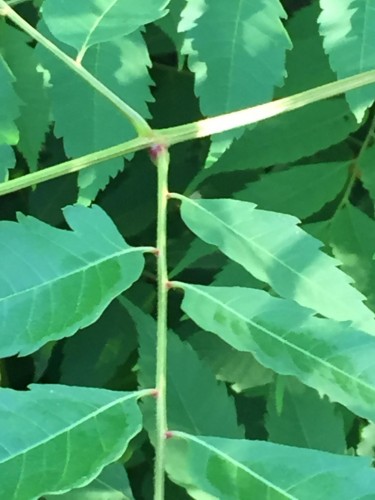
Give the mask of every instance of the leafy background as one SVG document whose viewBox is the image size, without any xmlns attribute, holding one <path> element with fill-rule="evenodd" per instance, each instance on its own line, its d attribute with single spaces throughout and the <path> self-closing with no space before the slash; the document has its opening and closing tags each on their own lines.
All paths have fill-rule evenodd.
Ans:
<svg viewBox="0 0 375 500">
<path fill-rule="evenodd" d="M 168 442 L 166 498 L 245 498 L 249 490 L 255 498 L 314 498 L 325 493 L 327 498 L 374 498 L 374 474 L 370 466 L 375 444 L 374 311 L 375 195 L 374 84 L 241 129 L 172 147 L 169 188 L 173 195 L 168 214 L 168 261 L 175 289 L 169 293 L 168 399 L 169 427 L 179 432 Z M 136 400 L 155 384 L 156 265 L 146 248 L 155 245 L 156 209 L 156 171 L 145 152 L 136 153 L 1 198 L 0 360 L 0 496 L 6 498 L 81 498 L 152 498 L 154 424 L 154 399 L 143 398 L 139 412 Z M 40 0 L 16 5 L 17 12 L 72 57 L 82 56 L 82 65 L 141 114 L 153 128 L 169 127 L 262 103 L 375 68 L 375 15 L 370 0 L 320 1 L 150 0 L 142 3 L 116 2 L 112 17 L 103 19 L 96 32 L 89 29 L 104 1 L 72 2 Z M 121 112 L 9 21 L 0 18 L 0 178 L 6 180 L 129 140 L 136 134 Z M 91 449 L 81 464 L 79 449 Z M 89 443 L 83 439 L 88 431 L 94 437 Z M 78 32 L 73 19 L 81 19 Z"/>
</svg>

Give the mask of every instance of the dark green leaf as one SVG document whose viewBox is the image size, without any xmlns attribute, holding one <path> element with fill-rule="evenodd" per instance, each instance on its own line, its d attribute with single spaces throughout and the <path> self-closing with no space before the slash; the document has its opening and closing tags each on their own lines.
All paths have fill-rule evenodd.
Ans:
<svg viewBox="0 0 375 500">
<path fill-rule="evenodd" d="M 215 376 L 199 359 L 197 355 L 188 343 L 182 341 L 171 331 L 168 331 L 168 369 L 167 373 L 168 427 L 182 429 L 195 434 L 204 433 L 229 437 L 243 437 L 243 431 L 237 423 L 237 416 L 233 399 L 228 396 L 225 385 L 215 380 Z M 154 320 L 132 304 L 121 297 L 121 302 L 130 313 L 135 323 L 139 336 L 140 354 L 138 379 L 142 387 L 153 387 L 155 378 L 156 366 L 155 354 L 156 350 L 156 324 Z M 145 425 L 153 434 L 154 422 L 154 404 L 148 399 L 141 407 L 144 408 Z"/>
<path fill-rule="evenodd" d="M 344 454 L 346 447 L 343 418 L 338 408 L 331 404 L 327 398 L 320 397 L 316 391 L 300 384 L 293 380 L 288 380 L 284 389 L 282 409 L 280 413 L 277 411 L 275 398 L 271 396 L 268 401 L 268 414 L 266 420 L 266 426 L 269 436 L 269 440 L 273 442 L 303 448 L 311 448 L 340 454 Z"/>
</svg>

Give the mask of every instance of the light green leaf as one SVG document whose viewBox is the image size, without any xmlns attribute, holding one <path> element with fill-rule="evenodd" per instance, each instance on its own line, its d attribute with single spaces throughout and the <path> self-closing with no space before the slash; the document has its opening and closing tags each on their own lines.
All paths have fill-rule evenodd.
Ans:
<svg viewBox="0 0 375 500">
<path fill-rule="evenodd" d="M 320 32 L 324 39 L 324 48 L 329 57 L 331 67 L 337 74 L 339 78 L 345 78 L 375 68 L 375 12 L 372 0 L 347 0 L 343 1 L 337 0 L 320 0 L 322 12 L 319 18 Z M 375 85 L 369 85 L 350 91 L 346 95 L 347 100 L 358 121 L 362 120 L 366 109 L 372 105 L 375 99 Z"/>
<path fill-rule="evenodd" d="M 244 352 L 251 352 L 261 364 L 283 375 L 291 375 L 296 377 L 302 382 L 346 406 L 357 415 L 373 420 L 375 419 L 375 372 L 374 367 L 375 341 L 374 337 L 351 327 L 347 322 L 340 322 L 313 317 L 312 312 L 289 300 L 275 298 L 263 291 L 237 287 L 208 287 L 176 282 L 185 292 L 182 309 L 201 328 L 216 334 L 235 349 Z"/>
<path fill-rule="evenodd" d="M 351 279 L 336 267 L 339 262 L 319 250 L 320 243 L 297 226 L 299 220 L 292 216 L 256 209 L 254 204 L 230 199 L 214 200 L 192 199 L 177 195 L 173 195 L 182 200 L 181 215 L 187 226 L 199 237 L 206 242 L 217 246 L 228 257 L 241 265 L 258 279 L 269 284 L 279 295 L 289 298 L 326 316 L 340 321 L 351 320 L 363 329 L 375 333 L 374 314 L 363 304 L 364 296 L 350 285 Z"/>
<path fill-rule="evenodd" d="M 168 427 L 181 429 L 196 434 L 204 432 L 209 434 L 230 437 L 243 437 L 243 431 L 237 423 L 236 409 L 233 399 L 228 396 L 225 385 L 216 381 L 214 374 L 200 360 L 197 355 L 189 344 L 180 340 L 174 332 L 168 331 L 168 356 L 167 385 Z M 120 301 L 125 306 L 135 323 L 139 337 L 139 371 L 138 380 L 142 388 L 155 386 L 156 361 L 155 357 L 156 347 L 156 323 L 151 316 L 145 314 L 135 306 L 121 296 Z M 155 411 L 154 403 L 150 400 L 145 400 L 142 405 L 146 427 L 152 435 L 155 424 Z"/>
<path fill-rule="evenodd" d="M 264 0 L 260 6 L 251 0 L 205 0 L 205 10 L 202 16 L 197 20 L 197 24 L 188 35 L 192 37 L 192 48 L 197 52 L 199 60 L 206 64 L 206 75 L 196 81 L 196 93 L 200 98 L 202 113 L 209 116 L 236 110 L 270 100 L 275 86 L 282 84 L 285 73 L 285 51 L 291 48 L 291 43 L 280 19 L 287 17 L 279 0 Z"/>
<path fill-rule="evenodd" d="M 204 332 L 199 332 L 189 337 L 189 343 L 192 345 L 199 356 L 210 368 L 216 375 L 217 379 L 230 383 L 234 392 L 241 392 L 249 389 L 267 384 L 273 380 L 273 372 L 258 363 L 250 353 L 237 351 L 219 338 Z"/>
<path fill-rule="evenodd" d="M 63 493 L 73 488 L 86 485 L 99 475 L 103 467 L 116 460 L 124 453 L 130 440 L 141 430 L 141 415 L 136 401 L 145 392 L 117 392 L 91 388 L 82 388 L 53 385 L 32 385 L 30 391 L 22 392 L 0 388 L 0 497 L 5 499 L 20 500 L 36 499 L 47 493 Z"/>
<path fill-rule="evenodd" d="M 281 20 L 287 16 L 279 0 L 264 0 L 261 5 L 249 0 L 205 0 L 204 4 L 201 2 L 185 12 L 183 26 L 190 28 L 187 41 L 183 50 L 188 56 L 189 69 L 196 74 L 195 86 L 196 94 L 200 99 L 202 114 L 212 116 L 237 110 L 271 100 L 273 95 L 274 87 L 282 85 L 285 75 L 285 59 L 286 51 L 291 48 L 291 43 Z M 213 137 L 207 165 L 210 166 L 229 146 L 234 138 L 238 138 L 244 129 L 230 131 Z"/>
<path fill-rule="evenodd" d="M 47 51 L 39 47 L 41 58 L 52 77 L 51 99 L 55 122 L 55 135 L 64 139 L 64 148 L 68 157 L 77 157 L 115 145 L 135 137 L 135 130 L 123 114 L 94 89 Z M 152 100 L 149 86 L 152 82 L 148 73 L 149 59 L 146 45 L 140 32 L 135 32 L 131 36 L 96 45 L 87 52 L 83 65 L 128 104 L 133 107 L 145 117 L 149 116 L 146 101 Z M 116 176 L 123 168 L 124 162 L 122 158 L 116 158 L 81 171 L 79 175 L 80 203 L 87 204 L 95 198 L 98 192 L 106 186 L 111 178 Z"/>
<path fill-rule="evenodd" d="M 4 182 L 4 181 L 8 180 L 9 174 L 9 170 L 14 168 L 16 164 L 16 159 L 13 148 L 7 144 L 0 144 L 0 182 Z"/>
<path fill-rule="evenodd" d="M 59 383 L 70 385 L 105 387 L 121 365 L 126 363 L 131 353 L 135 351 L 137 346 L 137 338 L 130 326 L 123 308 L 118 301 L 113 301 L 96 322 L 65 341 L 63 348 L 63 358 L 59 369 L 60 375 Z"/>
<path fill-rule="evenodd" d="M 62 500 L 134 500 L 130 487 L 126 471 L 122 465 L 118 463 L 112 463 L 103 469 L 100 475 L 89 484 L 84 487 L 76 489 L 61 495 L 50 495 L 45 496 L 46 500 L 56 500 L 56 498 L 60 498 Z"/>
<path fill-rule="evenodd" d="M 123 239 L 110 219 L 99 207 L 88 208 L 77 206 L 71 206 L 64 209 L 66 220 L 73 231 L 56 229 L 33 218 L 19 215 L 19 222 L 0 222 L 0 260 L 2 267 L 0 282 L 0 315 L 1 319 L 0 342 L 0 357 L 9 356 L 19 352 L 23 355 L 33 352 L 49 341 L 72 335 L 79 329 L 87 326 L 96 321 L 111 301 L 130 286 L 141 274 L 144 264 L 143 252 L 147 249 L 129 247 Z"/>
<path fill-rule="evenodd" d="M 284 499 L 299 500 L 326 499 L 355 500 L 372 498 L 375 493 L 375 472 L 369 465 L 369 461 L 363 458 L 342 456 L 311 450 L 300 449 L 266 442 L 238 440 L 209 437 L 196 437 L 180 432 L 175 432 L 173 437 L 167 441 L 168 473 L 173 481 L 186 488 L 192 497 L 200 500 L 207 499 L 233 500 L 262 499 L 280 500 Z"/>
<path fill-rule="evenodd" d="M 20 101 L 13 87 L 15 79 L 2 55 L 0 53 L 0 144 L 8 144 L 12 145 L 17 144 L 19 137 L 19 133 L 15 123 L 16 118 L 19 116 L 19 109 Z"/>
<path fill-rule="evenodd" d="M 356 285 L 361 292 L 365 294 L 372 304 L 374 303 L 375 263 L 373 259 L 375 252 L 375 222 L 363 212 L 350 204 L 346 204 L 333 218 L 331 226 L 329 243 L 333 250 L 333 254 L 343 263 L 343 268 L 355 281 Z"/>
<path fill-rule="evenodd" d="M 140 3 L 118 0 L 86 0 L 82 2 L 74 0 L 45 0 L 42 9 L 43 18 L 52 34 L 60 41 L 74 47 L 78 51 L 88 48 L 93 45 L 114 40 L 131 33 L 163 16 L 167 13 L 166 7 L 170 0 L 144 0 Z"/>
<path fill-rule="evenodd" d="M 43 77 L 37 70 L 37 66 L 38 62 L 35 56 L 35 50 L 29 45 L 30 39 L 19 30 L 9 25 L 5 24 L 1 27 L 0 34 L 0 44 L 3 50 L 4 56 L 16 79 L 14 87 L 22 102 L 20 109 L 21 113 L 20 117 L 16 121 L 20 133 L 20 137 L 17 147 L 25 158 L 31 171 L 37 170 L 38 156 L 45 139 L 49 126 L 50 110 L 46 92 L 43 86 Z"/>
<path fill-rule="evenodd" d="M 276 406 L 275 398 L 271 396 L 268 400 L 267 409 L 266 426 L 270 441 L 277 443 L 304 448 L 310 448 L 334 453 L 343 454 L 347 448 L 342 413 L 325 397 L 320 397 L 316 391 L 300 384 L 297 380 L 293 379 L 287 381 L 284 389 L 282 411 L 278 412 Z"/>
<path fill-rule="evenodd" d="M 250 183 L 242 190 L 233 196 L 237 199 L 254 202 L 261 208 L 277 212 L 288 213 L 303 219 L 317 212 L 327 203 L 333 200 L 343 189 L 348 176 L 350 162 L 332 162 L 330 163 L 323 163 L 299 165 L 280 172 L 270 172 L 262 176 L 260 180 Z"/>
</svg>

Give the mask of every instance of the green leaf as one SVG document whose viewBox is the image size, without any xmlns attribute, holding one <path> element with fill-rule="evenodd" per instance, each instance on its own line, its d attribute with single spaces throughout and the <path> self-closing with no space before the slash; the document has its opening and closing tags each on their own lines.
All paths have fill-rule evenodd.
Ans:
<svg viewBox="0 0 375 500">
<path fill-rule="evenodd" d="M 101 499 L 106 500 L 134 500 L 130 487 L 126 471 L 122 465 L 118 463 L 113 463 L 104 468 L 99 476 L 86 486 L 61 495 L 50 495 L 45 496 L 46 500 L 55 500 L 59 498 L 63 500 L 97 500 Z"/>
<path fill-rule="evenodd" d="M 135 132 L 131 124 L 117 108 L 56 58 L 41 47 L 39 47 L 42 62 L 51 73 L 53 85 L 50 91 L 55 122 L 55 133 L 57 137 L 63 137 L 65 151 L 68 157 L 77 157 L 115 145 L 135 137 Z M 149 116 L 146 101 L 152 100 L 149 88 L 152 81 L 148 73 L 149 59 L 146 45 L 140 32 L 136 32 L 128 37 L 97 45 L 88 51 L 84 60 L 84 66 L 101 81 L 145 117 Z M 106 186 L 111 178 L 116 176 L 123 168 L 124 162 L 121 156 L 80 172 L 78 183 L 80 190 L 80 203 L 87 204 L 95 198 L 98 192 Z"/>
<path fill-rule="evenodd" d="M 16 118 L 19 116 L 19 109 L 20 101 L 13 87 L 15 79 L 2 55 L 0 53 L 0 144 L 8 144 L 12 145 L 17 144 L 19 137 L 19 133 L 15 123 Z"/>
<path fill-rule="evenodd" d="M 45 0 L 42 9 L 43 18 L 52 34 L 60 41 L 73 47 L 79 51 L 93 45 L 114 40 L 134 32 L 144 25 L 162 17 L 167 13 L 166 7 L 170 0 L 144 0 L 140 3 L 118 0 L 86 0 L 82 2 L 59 0 Z"/>
<path fill-rule="evenodd" d="M 258 288 L 260 289 L 264 287 L 264 283 L 259 281 L 246 271 L 246 269 L 237 263 L 233 261 L 229 261 L 215 276 L 212 284 L 216 286 L 242 286 L 252 288 Z"/>
<path fill-rule="evenodd" d="M 244 433 L 237 423 L 237 418 L 234 400 L 228 396 L 225 385 L 217 382 L 213 373 L 200 360 L 197 355 L 188 343 L 181 341 L 177 335 L 169 330 L 168 335 L 168 356 L 167 385 L 168 427 L 182 429 L 195 434 L 205 433 L 229 437 L 243 437 Z M 138 379 L 141 387 L 151 387 L 155 384 L 154 379 L 156 371 L 156 322 L 135 306 L 121 297 L 120 301 L 125 306 L 135 323 L 139 337 L 139 372 Z M 142 406 L 144 410 L 145 425 L 153 434 L 154 422 L 154 405 L 152 401 L 146 399 Z"/>
<path fill-rule="evenodd" d="M 346 447 L 343 419 L 342 415 L 335 406 L 330 403 L 327 398 L 320 397 L 316 391 L 303 386 L 295 380 L 288 380 L 284 389 L 282 411 L 278 413 L 274 397 L 269 398 L 267 407 L 268 413 L 266 420 L 266 426 L 270 441 L 277 443 L 304 448 L 310 448 L 340 454 L 344 454 Z"/>
<path fill-rule="evenodd" d="M 375 252 L 375 222 L 363 212 L 350 204 L 346 204 L 335 216 L 332 220 L 329 243 L 333 250 L 333 254 L 343 263 L 343 268 L 355 281 L 356 285 L 361 292 L 365 294 L 372 304 L 374 304 L 374 293 L 373 288 L 375 280 L 375 263 L 373 259 Z"/>
<path fill-rule="evenodd" d="M 374 337 L 351 327 L 346 321 L 341 323 L 315 317 L 310 310 L 303 308 L 294 302 L 273 297 L 263 291 L 237 287 L 208 287 L 176 282 L 185 292 L 182 309 L 200 328 L 214 333 L 237 350 L 244 352 L 251 352 L 261 364 L 283 375 L 293 375 L 305 384 L 329 396 L 331 400 L 341 403 L 360 416 L 373 420 L 375 416 L 375 374 L 374 365 L 375 341 Z"/>
<path fill-rule="evenodd" d="M 49 126 L 50 113 L 49 104 L 45 90 L 43 86 L 43 77 L 37 70 L 37 66 L 38 62 L 35 56 L 35 50 L 29 46 L 30 38 L 20 31 L 4 23 L 0 30 L 0 44 L 3 50 L 4 56 L 16 79 L 14 86 L 16 91 L 22 102 L 20 109 L 21 113 L 20 117 L 16 121 L 20 133 L 20 137 L 17 147 L 25 158 L 31 171 L 35 171 L 37 168 L 39 153 L 44 142 Z"/>
<path fill-rule="evenodd" d="M 217 379 L 230 383 L 234 392 L 241 392 L 249 389 L 267 384 L 273 380 L 273 372 L 259 364 L 251 354 L 247 352 L 240 352 L 234 349 L 219 338 L 204 332 L 198 332 L 189 339 L 189 343 L 192 345 L 199 356 L 210 368 L 215 374 Z"/>
<path fill-rule="evenodd" d="M 242 190 L 234 195 L 235 198 L 256 203 L 261 208 L 277 212 L 288 213 L 303 219 L 317 212 L 327 203 L 333 200 L 344 188 L 348 175 L 350 162 L 332 162 L 330 163 L 323 163 L 299 165 L 280 172 L 271 172 L 262 176 L 260 180 L 250 183 Z"/>
<path fill-rule="evenodd" d="M 281 20 L 287 16 L 279 0 L 264 0 L 260 6 L 251 0 L 205 0 L 204 5 L 200 2 L 184 13 L 184 27 L 190 28 L 188 41 L 184 46 L 184 51 L 188 56 L 189 69 L 196 73 L 195 88 L 196 94 L 200 99 L 202 114 L 212 116 L 237 110 L 271 100 L 273 95 L 274 87 L 282 85 L 285 74 L 285 59 L 286 51 L 291 48 L 291 43 Z M 244 129 L 230 131 L 213 137 L 207 165 L 208 167 L 227 149 L 234 138 L 238 138 Z"/>
<path fill-rule="evenodd" d="M 196 499 L 245 500 L 251 491 L 251 498 L 279 500 L 283 499 L 308 500 L 320 498 L 350 500 L 372 498 L 375 493 L 375 473 L 366 459 L 355 457 L 339 456 L 328 453 L 295 448 L 266 442 L 238 440 L 209 437 L 197 437 L 176 431 L 175 436 L 167 441 L 168 465 L 168 474 L 174 482 L 186 488 L 191 496 Z"/>
<path fill-rule="evenodd" d="M 331 67 L 337 74 L 339 78 L 345 78 L 375 68 L 375 13 L 372 0 L 348 0 L 341 2 L 326 0 L 320 0 L 322 12 L 319 18 L 320 32 L 324 39 L 324 48 L 329 57 Z M 359 123 L 362 120 L 366 109 L 372 105 L 375 99 L 375 85 L 367 85 L 355 90 L 350 91 L 346 94 L 346 98 Z"/>
<path fill-rule="evenodd" d="M 213 166 L 199 174 L 196 185 L 202 183 L 205 179 L 217 174 L 243 170 L 253 170 L 277 164 L 282 164 L 295 161 L 314 154 L 344 140 L 350 133 L 356 130 L 358 126 L 344 99 L 336 99 L 329 101 L 323 101 L 286 114 L 275 117 L 258 124 L 254 130 L 246 130 L 241 138 L 234 142 L 231 146 Z"/>
<path fill-rule="evenodd" d="M 16 166 L 16 159 L 13 148 L 7 144 L 0 144 L 0 182 L 4 182 L 4 181 L 8 180 L 9 175 L 8 171 Z"/>
<path fill-rule="evenodd" d="M 330 318 L 341 321 L 350 320 L 367 331 L 375 332 L 374 314 L 363 304 L 364 296 L 350 286 L 350 278 L 337 268 L 338 261 L 330 257 L 319 250 L 321 243 L 310 236 L 297 226 L 299 220 L 289 215 L 257 210 L 254 204 L 230 199 L 214 200 L 192 199 L 177 195 L 182 201 L 181 214 L 186 225 L 199 237 L 208 243 L 215 245 L 232 260 L 240 264 L 258 279 L 269 284 L 281 296 L 292 299 L 305 306 L 309 307 Z"/>
<path fill-rule="evenodd" d="M 375 171 L 374 167 L 375 155 L 375 145 L 373 145 L 361 153 L 359 160 L 359 165 L 361 176 L 361 180 L 366 188 L 369 192 L 374 203 L 375 201 Z"/>
<path fill-rule="evenodd" d="M 79 329 L 87 326 L 96 321 L 111 301 L 138 279 L 143 269 L 145 248 L 134 248 L 127 245 L 108 216 L 98 207 L 88 208 L 76 206 L 71 206 L 64 209 L 66 220 L 73 231 L 56 229 L 33 218 L 19 215 L 19 222 L 0 222 L 0 260 L 2 264 L 2 273 L 0 281 L 0 308 L 2 321 L 0 335 L 0 357 L 9 356 L 19 352 L 23 355 L 33 352 L 49 341 L 72 335 Z"/>
<path fill-rule="evenodd" d="M 220 0 L 205 0 L 205 11 L 189 34 L 193 38 L 192 46 L 198 57 L 206 65 L 206 76 L 196 80 L 196 93 L 200 98 L 202 113 L 209 116 L 236 110 L 270 100 L 275 86 L 282 84 L 285 73 L 285 51 L 291 48 L 291 43 L 280 19 L 287 17 L 279 0 L 264 0 L 260 6 L 249 0 Z"/>
<path fill-rule="evenodd" d="M 137 344 L 137 340 L 133 332 L 123 308 L 117 301 L 113 301 L 96 322 L 67 340 L 64 344 L 63 351 L 63 359 L 59 370 L 61 374 L 59 381 L 63 384 L 85 386 L 104 387 L 115 374 L 120 365 L 125 364 L 131 353 L 135 351 Z"/>
<path fill-rule="evenodd" d="M 36 499 L 47 493 L 63 493 L 73 488 L 85 485 L 98 476 L 105 466 L 121 457 L 130 441 L 141 429 L 141 415 L 136 401 L 143 392 L 117 392 L 91 388 L 82 388 L 52 385 L 32 385 L 30 391 L 22 392 L 6 389 L 0 389 L 0 429 L 0 498 L 19 500 Z"/>
</svg>

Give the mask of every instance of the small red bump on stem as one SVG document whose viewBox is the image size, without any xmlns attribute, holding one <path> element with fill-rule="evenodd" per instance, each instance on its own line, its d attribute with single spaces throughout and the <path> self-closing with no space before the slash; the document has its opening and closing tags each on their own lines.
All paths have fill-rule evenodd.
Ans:
<svg viewBox="0 0 375 500">
<path fill-rule="evenodd" d="M 159 156 L 167 150 L 167 148 L 165 145 L 159 143 L 152 145 L 149 149 L 149 155 L 151 160 L 155 165 L 157 161 L 159 157 Z"/>
<path fill-rule="evenodd" d="M 156 389 L 155 389 L 151 392 L 151 396 L 155 398 L 157 398 L 159 395 L 159 391 Z"/>
<path fill-rule="evenodd" d="M 174 437 L 174 435 L 172 431 L 166 431 L 165 433 L 165 437 L 166 439 L 170 439 L 170 438 Z"/>
<path fill-rule="evenodd" d="M 167 281 L 166 283 L 166 287 L 168 290 L 172 288 L 173 288 L 173 283 L 171 281 Z"/>
<path fill-rule="evenodd" d="M 157 258 L 160 254 L 160 250 L 157 248 L 154 248 L 156 249 L 152 252 Z"/>
</svg>

